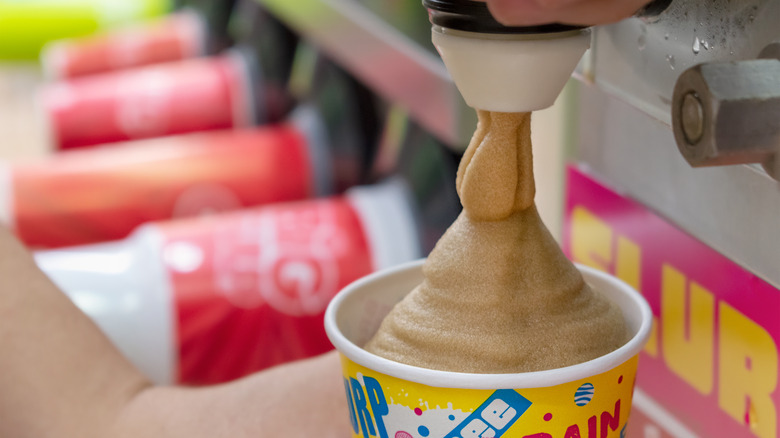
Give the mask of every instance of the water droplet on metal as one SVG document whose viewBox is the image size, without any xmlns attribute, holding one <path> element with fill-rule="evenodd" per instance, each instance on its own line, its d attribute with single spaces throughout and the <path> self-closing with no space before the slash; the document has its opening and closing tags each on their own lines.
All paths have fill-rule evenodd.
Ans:
<svg viewBox="0 0 780 438">
<path fill-rule="evenodd" d="M 702 45 L 705 50 L 709 50 L 710 49 L 710 45 L 708 41 L 704 40 L 706 41 L 702 41 Z"/>
<path fill-rule="evenodd" d="M 669 33 L 667 33 L 664 35 L 664 39 L 667 40 L 669 39 Z"/>
<path fill-rule="evenodd" d="M 666 57 L 666 59 L 669 64 L 671 69 L 674 70 L 675 68 L 675 59 L 673 55 L 669 54 L 667 54 Z"/>
<path fill-rule="evenodd" d="M 695 55 L 696 55 L 700 52 L 701 46 L 700 41 L 698 37 L 695 37 L 692 47 L 692 50 Z"/>
</svg>

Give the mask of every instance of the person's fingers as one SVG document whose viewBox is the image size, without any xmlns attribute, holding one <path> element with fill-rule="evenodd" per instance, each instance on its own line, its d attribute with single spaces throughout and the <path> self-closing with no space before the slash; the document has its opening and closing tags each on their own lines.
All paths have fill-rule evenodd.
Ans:
<svg viewBox="0 0 780 438">
<path fill-rule="evenodd" d="M 588 25 L 605 24 L 621 20 L 632 15 L 649 0 L 486 0 L 491 12 L 498 21 L 505 25 L 522 26 L 543 24 L 556 22 L 569 24 Z"/>
</svg>

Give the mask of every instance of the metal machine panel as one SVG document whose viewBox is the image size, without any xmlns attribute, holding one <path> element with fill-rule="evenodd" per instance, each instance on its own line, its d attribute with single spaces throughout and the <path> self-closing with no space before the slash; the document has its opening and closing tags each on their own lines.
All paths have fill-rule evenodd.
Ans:
<svg viewBox="0 0 780 438">
<path fill-rule="evenodd" d="M 676 147 L 671 129 L 667 126 L 626 103 L 590 87 L 583 87 L 580 92 L 579 128 L 577 150 L 577 160 L 585 164 L 616 189 L 629 195 L 728 257 L 776 286 L 780 286 L 780 236 L 777 219 L 780 214 L 780 190 L 776 182 L 759 169 L 746 165 L 693 169 L 684 160 Z"/>
<path fill-rule="evenodd" d="M 670 126 L 672 93 L 677 77 L 688 68 L 704 62 L 752 59 L 757 57 L 762 48 L 780 37 L 780 2 L 772 0 L 748 0 L 740 1 L 718 0 L 699 1 L 691 0 L 673 0 L 666 11 L 651 19 L 632 18 L 607 26 L 596 27 L 590 58 L 580 71 L 582 75 L 596 83 L 599 88 L 629 103 Z"/>
</svg>

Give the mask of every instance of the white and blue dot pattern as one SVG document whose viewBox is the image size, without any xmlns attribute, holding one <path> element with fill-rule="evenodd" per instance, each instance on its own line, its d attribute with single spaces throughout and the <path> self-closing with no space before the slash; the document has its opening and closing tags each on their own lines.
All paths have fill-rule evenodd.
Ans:
<svg viewBox="0 0 780 438">
<path fill-rule="evenodd" d="M 574 401 L 577 406 L 584 406 L 588 404 L 592 399 L 594 395 L 594 385 L 590 383 L 585 383 L 578 388 L 575 393 L 574 397 Z"/>
</svg>

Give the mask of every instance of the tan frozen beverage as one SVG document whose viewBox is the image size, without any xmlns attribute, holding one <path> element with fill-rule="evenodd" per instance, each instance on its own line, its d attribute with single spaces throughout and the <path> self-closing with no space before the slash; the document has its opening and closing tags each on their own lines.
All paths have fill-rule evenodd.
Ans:
<svg viewBox="0 0 780 438">
<path fill-rule="evenodd" d="M 627 342 L 629 335 L 620 309 L 585 283 L 580 273 L 565 256 L 540 219 L 533 200 L 535 192 L 531 155 L 530 113 L 504 113 L 479 111 L 479 124 L 459 167 L 456 184 L 463 208 L 462 213 L 440 240 L 423 266 L 424 281 L 389 313 L 376 334 L 364 347 L 369 352 L 400 363 L 443 371 L 475 373 L 514 373 L 546 370 L 585 362 L 615 350 Z"/>
</svg>

